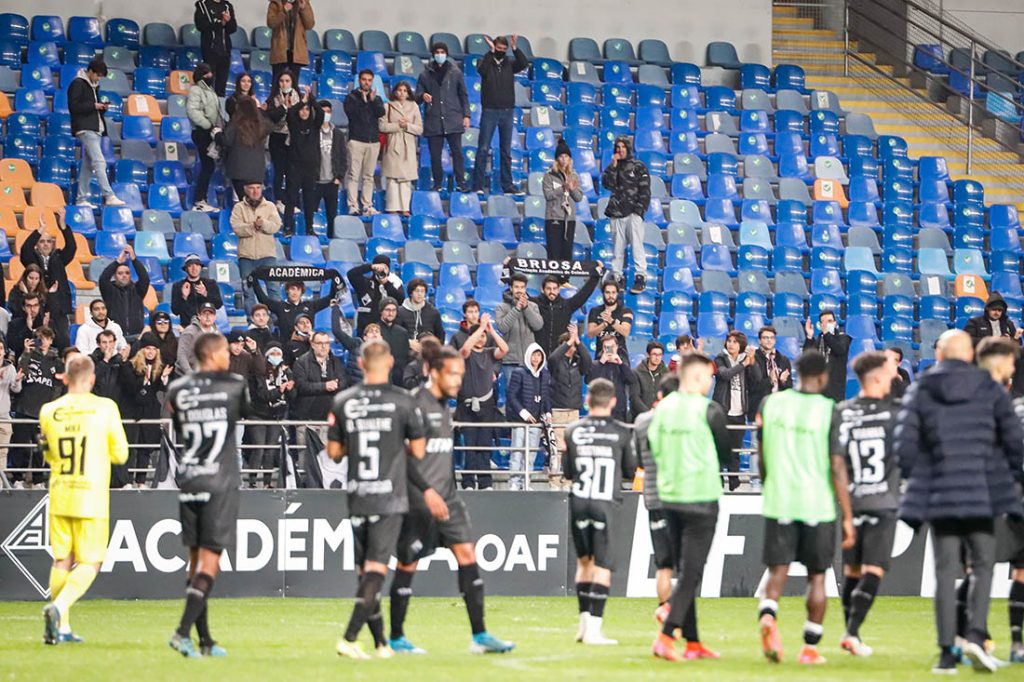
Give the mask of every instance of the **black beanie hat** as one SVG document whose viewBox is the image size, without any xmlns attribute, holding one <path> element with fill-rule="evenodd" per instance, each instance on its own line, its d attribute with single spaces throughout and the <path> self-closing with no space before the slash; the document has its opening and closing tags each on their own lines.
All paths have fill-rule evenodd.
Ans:
<svg viewBox="0 0 1024 682">
<path fill-rule="evenodd" d="M 568 155 L 571 159 L 572 155 L 571 150 L 566 142 L 564 138 L 560 138 L 557 143 L 555 153 L 555 158 L 563 154 Z"/>
</svg>

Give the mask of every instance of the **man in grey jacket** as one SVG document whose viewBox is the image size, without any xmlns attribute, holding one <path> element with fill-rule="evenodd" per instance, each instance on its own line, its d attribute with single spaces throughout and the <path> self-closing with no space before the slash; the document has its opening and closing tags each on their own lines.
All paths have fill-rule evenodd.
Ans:
<svg viewBox="0 0 1024 682">
<path fill-rule="evenodd" d="M 423 119 L 424 135 L 427 139 L 430 156 L 434 192 L 443 190 L 444 176 L 442 165 L 443 144 L 447 141 L 452 161 L 455 185 L 460 192 L 467 191 L 464 163 L 461 144 L 462 133 L 470 126 L 470 109 L 467 90 L 463 73 L 454 62 L 448 60 L 448 48 L 444 42 L 436 42 L 431 46 L 432 60 L 417 80 L 415 99 L 425 105 Z"/>
<path fill-rule="evenodd" d="M 197 366 L 197 362 L 193 347 L 198 337 L 205 333 L 214 333 L 218 331 L 216 323 L 216 308 L 210 302 L 205 302 L 200 305 L 196 316 L 189 325 L 184 328 L 178 341 L 178 347 L 175 367 L 177 376 L 183 376 L 194 370 Z"/>
<path fill-rule="evenodd" d="M 511 276 L 509 286 L 503 297 L 503 301 L 496 306 L 494 317 L 498 331 L 503 335 L 509 345 L 509 352 L 503 359 L 502 373 L 507 383 L 513 370 L 518 366 L 523 365 L 525 349 L 531 344 L 536 342 L 535 335 L 543 326 L 543 319 L 536 303 L 530 301 L 527 292 L 527 276 L 518 273 Z"/>
</svg>

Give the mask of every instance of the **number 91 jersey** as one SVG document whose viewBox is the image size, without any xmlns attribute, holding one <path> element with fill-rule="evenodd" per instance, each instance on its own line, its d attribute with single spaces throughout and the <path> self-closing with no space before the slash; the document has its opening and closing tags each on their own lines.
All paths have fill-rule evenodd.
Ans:
<svg viewBox="0 0 1024 682">
<path fill-rule="evenodd" d="M 403 514 L 408 511 L 407 471 L 408 459 L 406 441 L 422 439 L 425 434 L 423 415 L 414 397 L 403 389 L 392 385 L 373 385 L 359 384 L 336 395 L 328 418 L 328 441 L 342 443 L 348 463 L 348 507 L 351 516 Z"/>
<path fill-rule="evenodd" d="M 180 445 L 176 482 L 182 492 L 219 492 L 240 487 L 240 458 L 236 442 L 236 425 L 238 420 L 248 415 L 249 398 L 246 379 L 229 372 L 195 372 L 173 382 L 168 389 L 167 405 L 172 417 L 177 441 Z"/>
<path fill-rule="evenodd" d="M 899 504 L 899 470 L 892 451 L 893 435 L 897 406 L 888 399 L 879 400 L 870 398 L 857 397 L 838 404 L 834 414 L 833 433 L 838 433 L 836 443 L 838 450 L 835 454 L 844 456 L 847 464 L 852 509 L 855 513 L 875 511 L 896 510 Z"/>
</svg>

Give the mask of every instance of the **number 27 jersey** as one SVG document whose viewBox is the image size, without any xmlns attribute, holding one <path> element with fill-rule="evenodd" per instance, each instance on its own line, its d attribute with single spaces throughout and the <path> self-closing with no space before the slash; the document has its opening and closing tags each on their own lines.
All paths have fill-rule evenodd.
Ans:
<svg viewBox="0 0 1024 682">
<path fill-rule="evenodd" d="M 329 429 L 328 440 L 343 444 L 348 464 L 348 507 L 351 516 L 403 514 L 408 511 L 407 473 L 408 457 L 406 441 L 424 439 L 425 432 L 422 413 L 414 397 L 403 389 L 389 384 L 383 385 L 358 384 L 335 397 L 328 419 Z"/>
<path fill-rule="evenodd" d="M 851 505 L 855 513 L 898 509 L 900 473 L 892 451 L 893 431 L 897 407 L 892 401 L 857 397 L 841 403 L 836 407 L 834 429 L 838 434 L 837 445 L 847 464 Z"/>
</svg>

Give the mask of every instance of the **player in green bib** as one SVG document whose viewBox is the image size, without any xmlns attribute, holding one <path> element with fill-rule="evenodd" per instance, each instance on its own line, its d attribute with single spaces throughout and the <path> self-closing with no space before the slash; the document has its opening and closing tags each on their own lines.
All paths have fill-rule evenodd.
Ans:
<svg viewBox="0 0 1024 682">
<path fill-rule="evenodd" d="M 842 456 L 834 456 L 839 429 L 834 400 L 821 395 L 828 382 L 828 369 L 825 356 L 820 351 L 808 350 L 797 359 L 796 368 L 799 379 L 797 387 L 770 395 L 761 403 L 756 420 L 759 429 L 760 469 L 764 487 L 762 496 L 765 525 L 763 558 L 769 569 L 769 576 L 759 608 L 762 643 L 765 656 L 773 662 L 781 662 L 782 651 L 777 622 L 778 601 L 787 580 L 789 565 L 795 561 L 802 563 L 808 571 L 807 618 L 804 627 L 804 645 L 799 658 L 801 665 L 826 663 L 816 649 L 823 633 L 823 621 L 826 608 L 825 573 L 835 557 L 836 515 L 837 501 L 842 513 L 843 549 L 851 548 L 855 539 L 845 460 Z"/>
</svg>

